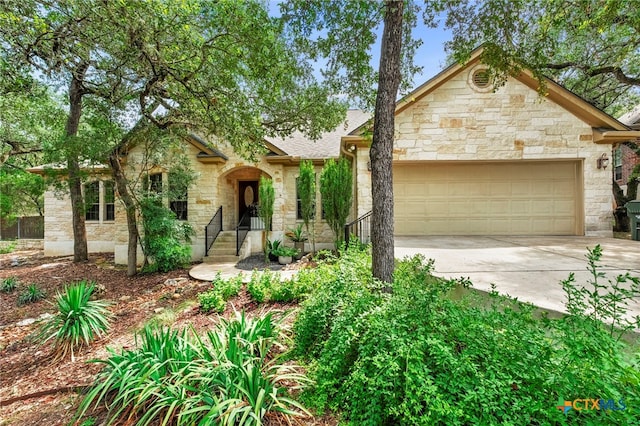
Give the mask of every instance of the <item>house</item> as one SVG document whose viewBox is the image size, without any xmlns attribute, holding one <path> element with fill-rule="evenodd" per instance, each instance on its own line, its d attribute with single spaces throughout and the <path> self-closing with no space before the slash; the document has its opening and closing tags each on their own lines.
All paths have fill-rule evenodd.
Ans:
<svg viewBox="0 0 640 426">
<path fill-rule="evenodd" d="M 631 174 L 636 165 L 640 164 L 640 158 L 634 149 L 628 144 L 618 144 L 613 151 L 613 167 L 614 179 L 619 186 L 626 192 L 628 182 Z M 640 130 L 640 104 L 631 111 L 619 117 L 619 121 L 635 130 Z M 638 147 L 639 141 L 632 141 Z"/>
<path fill-rule="evenodd" d="M 397 235 L 568 235 L 612 236 L 612 206 L 611 169 L 607 170 L 603 161 L 611 152 L 611 145 L 637 138 L 640 134 L 554 82 L 547 79 L 544 98 L 538 94 L 538 81 L 526 70 L 496 88 L 480 60 L 481 50 L 476 50 L 465 65 L 453 64 L 397 103 L 394 156 L 395 231 Z M 257 200 L 259 176 L 273 178 L 276 196 L 273 229 L 276 238 L 300 222 L 297 210 L 296 180 L 300 159 L 312 159 L 319 175 L 324 159 L 345 156 L 354 166 L 354 194 L 353 219 L 372 210 L 371 179 L 369 170 L 370 116 L 362 111 L 348 111 L 345 125 L 323 135 L 315 144 L 297 133 L 290 138 L 266 140 L 267 153 L 254 162 L 240 158 L 225 142 L 207 143 L 194 135 L 184 145 L 184 153 L 199 178 L 181 200 L 166 200 L 181 218 L 190 222 L 197 233 L 193 241 L 193 259 L 201 259 L 209 253 L 206 227 L 220 220 L 221 226 L 209 226 L 213 234 L 221 227 L 233 241 L 239 221 Z M 87 231 L 90 251 L 114 251 L 117 263 L 126 263 L 127 231 L 123 208 L 117 201 L 108 175 L 97 173 L 95 181 L 85 184 L 85 194 L 90 191 L 95 201 L 87 211 Z M 50 190 L 45 197 L 45 254 L 71 253 L 73 245 L 68 199 L 58 198 Z M 240 251 L 240 255 L 261 250 L 260 233 L 245 228 L 247 239 Z M 159 165 L 147 173 L 152 185 L 171 185 L 168 171 Z M 134 172 L 143 162 L 143 148 L 134 147 L 127 156 L 127 168 Z M 329 246 L 333 238 L 327 225 L 319 219 L 317 229 L 317 240 Z"/>
</svg>

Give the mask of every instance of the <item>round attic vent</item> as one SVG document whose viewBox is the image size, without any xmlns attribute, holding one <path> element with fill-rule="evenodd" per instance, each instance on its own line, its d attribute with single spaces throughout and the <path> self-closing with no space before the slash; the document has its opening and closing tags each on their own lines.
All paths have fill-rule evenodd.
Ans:
<svg viewBox="0 0 640 426">
<path fill-rule="evenodd" d="M 472 77 L 472 81 L 475 86 L 481 89 L 485 89 L 491 86 L 491 78 L 489 73 L 487 69 L 478 69 L 473 72 Z"/>
</svg>

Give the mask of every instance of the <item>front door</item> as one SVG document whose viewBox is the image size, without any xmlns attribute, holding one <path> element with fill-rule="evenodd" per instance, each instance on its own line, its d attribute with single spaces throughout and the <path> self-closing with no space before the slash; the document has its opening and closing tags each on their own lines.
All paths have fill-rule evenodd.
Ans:
<svg viewBox="0 0 640 426">
<path fill-rule="evenodd" d="M 258 196 L 258 181 L 254 180 L 252 181 L 239 181 L 239 203 L 238 212 L 239 214 L 238 219 L 242 218 L 245 213 L 249 210 L 251 210 L 250 216 L 254 216 L 257 214 Z"/>
</svg>

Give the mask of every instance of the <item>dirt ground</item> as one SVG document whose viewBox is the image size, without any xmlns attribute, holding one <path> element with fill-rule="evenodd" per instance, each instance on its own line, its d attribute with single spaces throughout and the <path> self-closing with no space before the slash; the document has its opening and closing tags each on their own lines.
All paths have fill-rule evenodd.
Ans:
<svg viewBox="0 0 640 426">
<path fill-rule="evenodd" d="M 198 330 L 210 329 L 220 320 L 217 314 L 206 315 L 199 313 L 196 295 L 211 284 L 190 279 L 186 269 L 163 273 L 147 274 L 129 278 L 124 268 L 114 265 L 112 254 L 92 254 L 88 263 L 72 263 L 72 257 L 45 258 L 40 251 L 19 251 L 0 255 L 0 283 L 4 278 L 15 277 L 19 280 L 17 289 L 10 293 L 0 292 L 0 425 L 66 425 L 71 420 L 78 403 L 77 389 L 90 384 L 101 366 L 87 361 L 108 356 L 106 348 L 131 348 L 134 344 L 134 335 L 149 319 L 180 328 L 190 323 Z M 95 281 L 101 297 L 112 302 L 110 309 L 114 314 L 108 335 L 77 354 L 75 360 L 51 361 L 51 344 L 40 345 L 33 340 L 33 334 L 38 330 L 43 314 L 54 314 L 55 307 L 52 303 L 57 292 L 62 290 L 66 284 L 84 280 Z M 229 317 L 236 310 L 256 314 L 272 309 L 293 309 L 296 305 L 257 305 L 244 290 L 231 300 L 222 316 Z M 47 299 L 18 307 L 17 299 L 26 287 L 33 283 L 46 292 Z M 308 420 L 304 424 L 336 424 L 331 417 Z"/>
</svg>

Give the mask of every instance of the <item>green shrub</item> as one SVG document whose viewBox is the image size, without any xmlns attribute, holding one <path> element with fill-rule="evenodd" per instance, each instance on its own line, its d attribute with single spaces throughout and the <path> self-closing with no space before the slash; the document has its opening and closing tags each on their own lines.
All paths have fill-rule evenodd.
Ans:
<svg viewBox="0 0 640 426">
<path fill-rule="evenodd" d="M 195 233 L 188 222 L 179 221 L 171 210 L 163 206 L 160 195 L 150 195 L 141 199 L 140 205 L 143 221 L 144 233 L 142 239 L 142 244 L 145 253 L 153 262 L 145 267 L 146 272 L 166 272 L 188 266 L 191 260 L 191 252 L 190 239 Z"/>
<path fill-rule="evenodd" d="M 530 425 L 578 423 L 583 424 L 633 424 L 636 416 L 635 409 L 640 403 L 640 383 L 639 360 L 631 358 L 621 340 L 610 332 L 610 326 L 594 319 L 594 304 L 587 301 L 582 312 L 574 302 L 573 314 L 558 320 L 536 318 L 534 307 L 493 292 L 485 297 L 476 293 L 456 301 L 450 295 L 456 283 L 431 277 L 432 263 L 419 256 L 398 263 L 391 294 L 382 293 L 367 271 L 369 256 L 348 250 L 334 266 L 336 278 L 317 287 L 305 302 L 294 325 L 295 355 L 309 360 L 316 385 L 305 394 L 305 399 L 317 408 L 340 410 L 347 424 L 368 425 L 392 424 L 411 425 L 525 424 Z M 556 408 L 559 400 L 573 400 L 578 398 L 624 400 L 627 410 L 573 410 L 566 414 Z M 623 308 L 620 302 L 608 315 L 597 314 L 600 320 Z"/>
<path fill-rule="evenodd" d="M 95 282 L 80 281 L 76 284 L 65 287 L 64 292 L 56 294 L 57 313 L 45 323 L 40 332 L 40 337 L 43 343 L 52 339 L 55 341 L 54 350 L 56 357 L 62 358 L 69 354 L 74 358 L 74 352 L 82 346 L 90 344 L 95 338 L 103 336 L 109 327 L 109 322 L 111 314 L 108 310 L 109 302 L 101 300 L 90 300 L 95 288 Z"/>
<path fill-rule="evenodd" d="M 204 340 L 190 330 L 144 329 L 137 339 L 138 349 L 116 352 L 111 350 L 109 359 L 98 361 L 106 365 L 80 405 L 77 417 L 81 417 L 90 407 L 103 403 L 108 403 L 107 425 L 124 421 L 138 425 L 160 424 L 191 425 L 196 424 L 259 425 L 268 417 L 271 421 L 290 422 L 289 417 L 303 415 L 304 409 L 287 395 L 284 384 L 292 387 L 305 385 L 308 381 L 303 375 L 296 373 L 293 366 L 279 364 L 269 351 L 278 336 L 278 325 L 270 315 L 256 319 L 246 318 L 244 314 L 237 314 L 234 320 L 221 322 L 214 332 L 208 332 Z"/>
<path fill-rule="evenodd" d="M 14 291 L 16 289 L 18 282 L 17 278 L 12 276 L 12 277 L 5 278 L 0 285 L 0 291 L 5 293 L 9 293 Z"/>
<path fill-rule="evenodd" d="M 45 298 L 47 294 L 42 290 L 35 284 L 30 284 L 24 291 L 24 292 L 19 295 L 17 302 L 19 306 L 27 304 L 34 303 Z"/>
<path fill-rule="evenodd" d="M 8 243 L 4 242 L 3 243 L 5 244 L 0 244 L 0 254 L 7 254 L 13 252 L 17 246 L 17 241 L 13 241 Z"/>
<path fill-rule="evenodd" d="M 221 278 L 221 274 L 219 272 L 216 277 L 212 282 L 213 288 L 198 295 L 198 299 L 200 304 L 200 310 L 205 313 L 212 312 L 222 313 L 226 307 L 226 301 L 230 298 L 238 294 L 242 286 L 242 276 L 238 275 L 237 277 L 226 280 Z"/>
</svg>

